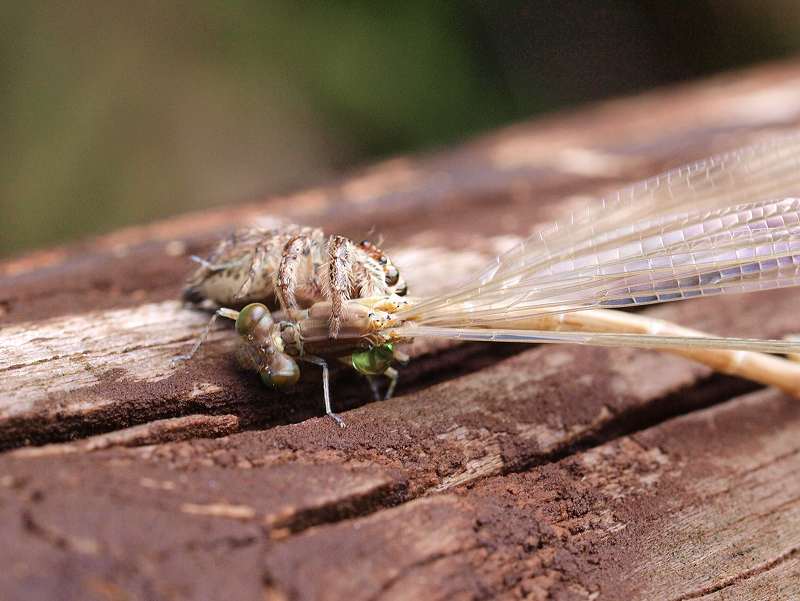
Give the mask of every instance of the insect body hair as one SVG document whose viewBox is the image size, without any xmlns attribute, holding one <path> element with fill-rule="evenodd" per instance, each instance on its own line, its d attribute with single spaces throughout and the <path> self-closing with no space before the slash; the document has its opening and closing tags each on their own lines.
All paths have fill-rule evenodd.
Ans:
<svg viewBox="0 0 800 601">
<path fill-rule="evenodd" d="M 190 278 L 183 293 L 184 300 L 196 304 L 209 301 L 217 306 L 241 307 L 250 302 L 261 302 L 273 310 L 282 310 L 290 320 L 296 312 L 321 301 L 328 301 L 333 305 L 329 326 L 330 338 L 337 337 L 347 299 L 391 295 L 396 293 L 405 294 L 406 286 L 397 269 L 378 247 L 367 241 L 357 243 L 343 236 L 327 236 L 318 228 L 287 225 L 274 229 L 241 229 L 218 244 L 207 259 L 197 259 L 200 265 Z"/>
</svg>

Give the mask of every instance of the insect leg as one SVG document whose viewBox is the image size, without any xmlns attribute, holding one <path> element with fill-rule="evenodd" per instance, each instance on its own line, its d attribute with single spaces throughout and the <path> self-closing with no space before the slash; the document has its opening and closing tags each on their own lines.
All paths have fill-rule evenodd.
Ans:
<svg viewBox="0 0 800 601">
<path fill-rule="evenodd" d="M 299 308 L 295 294 L 298 281 L 298 270 L 302 257 L 309 253 L 312 241 L 308 234 L 301 234 L 291 238 L 284 246 L 276 275 L 276 283 L 275 287 L 277 297 L 282 309 L 291 317 Z"/>
<path fill-rule="evenodd" d="M 345 422 L 341 417 L 332 411 L 330 396 L 329 381 L 329 372 L 327 362 L 323 359 L 319 357 L 308 355 L 301 357 L 302 360 L 322 367 L 323 392 L 326 414 L 329 416 L 341 427 L 345 427 Z"/>
<path fill-rule="evenodd" d="M 379 379 L 377 376 L 369 375 L 365 375 L 366 378 L 370 386 L 374 401 L 388 400 L 393 397 L 394 392 L 399 378 L 399 372 L 393 368 L 389 367 L 383 374 L 389 380 L 389 384 L 385 393 L 381 394 L 379 386 Z"/>
<path fill-rule="evenodd" d="M 190 360 L 196 353 L 200 347 L 205 341 L 210 333 L 217 319 L 220 315 L 219 311 L 216 311 L 211 317 L 205 329 L 187 354 L 179 355 L 173 358 L 170 363 L 170 367 L 174 367 L 179 362 Z"/>
<path fill-rule="evenodd" d="M 357 248 L 355 251 L 356 256 L 352 263 L 352 279 L 353 287 L 357 292 L 360 297 L 366 297 L 383 296 L 385 288 L 385 278 L 386 278 L 382 264 L 370 258 L 363 250 Z"/>
<path fill-rule="evenodd" d="M 240 232 L 234 232 L 229 236 L 218 244 L 207 259 L 194 255 L 190 256 L 191 260 L 199 264 L 204 269 L 203 278 L 215 272 L 238 266 L 244 261 L 245 257 L 238 258 L 231 261 L 219 261 L 230 249 L 236 246 L 240 236 Z"/>
<path fill-rule="evenodd" d="M 250 265 L 247 276 L 242 283 L 234 298 L 238 300 L 245 298 L 251 287 L 257 275 L 265 262 L 268 248 L 266 244 L 258 244 L 253 252 Z"/>
<path fill-rule="evenodd" d="M 378 381 L 376 377 L 371 375 L 364 375 L 368 382 L 373 396 L 373 400 L 378 401 L 384 398 L 380 391 Z"/>
<path fill-rule="evenodd" d="M 189 258 L 194 262 L 198 263 L 205 271 L 207 275 L 227 269 L 239 266 L 243 263 L 245 259 L 241 258 L 231 261 L 220 263 L 216 263 L 198 256 L 197 255 L 193 255 Z"/>
<path fill-rule="evenodd" d="M 393 395 L 399 378 L 399 372 L 395 369 L 389 366 L 383 374 L 389 379 L 389 385 L 385 394 L 383 398 L 386 400 L 391 399 Z"/>
<path fill-rule="evenodd" d="M 351 248 L 352 243 L 345 237 L 333 235 L 328 242 L 328 281 L 325 289 L 331 303 L 331 315 L 329 325 L 329 338 L 337 338 L 344 310 L 344 302 L 349 299 L 351 287 L 351 278 L 353 269 Z"/>
</svg>

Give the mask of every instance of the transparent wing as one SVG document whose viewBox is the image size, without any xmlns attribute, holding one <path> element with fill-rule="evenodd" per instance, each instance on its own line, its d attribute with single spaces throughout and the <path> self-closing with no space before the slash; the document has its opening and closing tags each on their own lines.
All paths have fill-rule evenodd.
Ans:
<svg viewBox="0 0 800 601">
<path fill-rule="evenodd" d="M 589 202 L 582 210 L 574 212 L 565 220 L 543 229 L 497 259 L 478 278 L 484 283 L 505 272 L 519 267 L 537 265 L 545 269 L 548 263 L 562 261 L 575 253 L 618 246 L 625 242 L 647 236 L 667 224 L 679 222 L 689 213 L 700 214 L 717 209 L 800 195 L 798 184 L 800 180 L 800 134 L 792 134 L 681 167 L 632 185 L 596 202 Z"/>
<path fill-rule="evenodd" d="M 685 217 L 633 242 L 599 251 L 593 248 L 544 268 L 521 267 L 450 295 L 423 302 L 410 309 L 405 317 L 425 325 L 492 326 L 530 315 L 598 308 L 617 308 L 727 293 L 738 293 L 797 285 L 800 281 L 800 199 L 786 199 L 722 209 Z"/>
<path fill-rule="evenodd" d="M 405 310 L 403 318 L 423 325 L 495 327 L 528 315 L 567 312 L 599 307 L 623 307 L 725 293 L 738 293 L 800 284 L 800 201 L 791 194 L 800 195 L 800 136 L 790 136 L 698 163 L 634 185 L 574 216 L 569 220 L 531 238 L 499 258 L 471 282 L 453 292 L 425 300 Z"/>
</svg>

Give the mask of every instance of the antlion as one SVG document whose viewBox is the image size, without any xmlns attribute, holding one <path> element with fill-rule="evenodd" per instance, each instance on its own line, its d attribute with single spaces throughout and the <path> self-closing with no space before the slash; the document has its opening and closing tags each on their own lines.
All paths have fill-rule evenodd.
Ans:
<svg viewBox="0 0 800 601">
<path fill-rule="evenodd" d="M 800 398 L 800 363 L 764 353 L 800 353 L 800 341 L 720 338 L 656 319 L 615 309 L 722 294 L 737 294 L 800 284 L 800 135 L 791 135 L 694 163 L 633 185 L 597 202 L 521 242 L 463 285 L 430 298 L 405 298 L 406 287 L 395 267 L 375 245 L 296 226 L 270 230 L 246 230 L 222 244 L 191 278 L 187 292 L 190 299 L 212 301 L 218 308 L 216 314 L 236 321 L 244 364 L 258 372 L 266 384 L 277 389 L 295 383 L 299 376 L 298 359 L 322 367 L 325 410 L 342 426 L 344 421 L 331 410 L 328 361 L 344 361 L 369 378 L 375 392 L 374 376 L 385 375 L 391 380 L 386 396 L 391 396 L 398 375 L 393 366 L 408 359 L 395 347 L 420 336 L 495 342 L 561 343 L 658 349 L 691 358 L 716 370 L 777 387 Z"/>
</svg>

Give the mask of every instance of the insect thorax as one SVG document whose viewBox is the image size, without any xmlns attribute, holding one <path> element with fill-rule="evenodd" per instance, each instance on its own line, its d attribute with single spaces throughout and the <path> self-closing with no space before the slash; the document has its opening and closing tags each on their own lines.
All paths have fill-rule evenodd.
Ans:
<svg viewBox="0 0 800 601">
<path fill-rule="evenodd" d="M 338 294 L 342 299 L 388 295 L 394 293 L 405 293 L 405 284 L 390 260 L 374 245 L 366 241 L 359 243 L 340 236 L 326 236 L 320 229 L 289 225 L 274 229 L 251 229 L 241 230 L 219 243 L 207 259 L 197 261 L 201 264 L 188 280 L 183 298 L 196 303 L 208 300 L 219 306 L 237 307 L 255 301 L 264 303 L 272 309 L 305 308 L 319 301 L 331 300 Z"/>
</svg>

